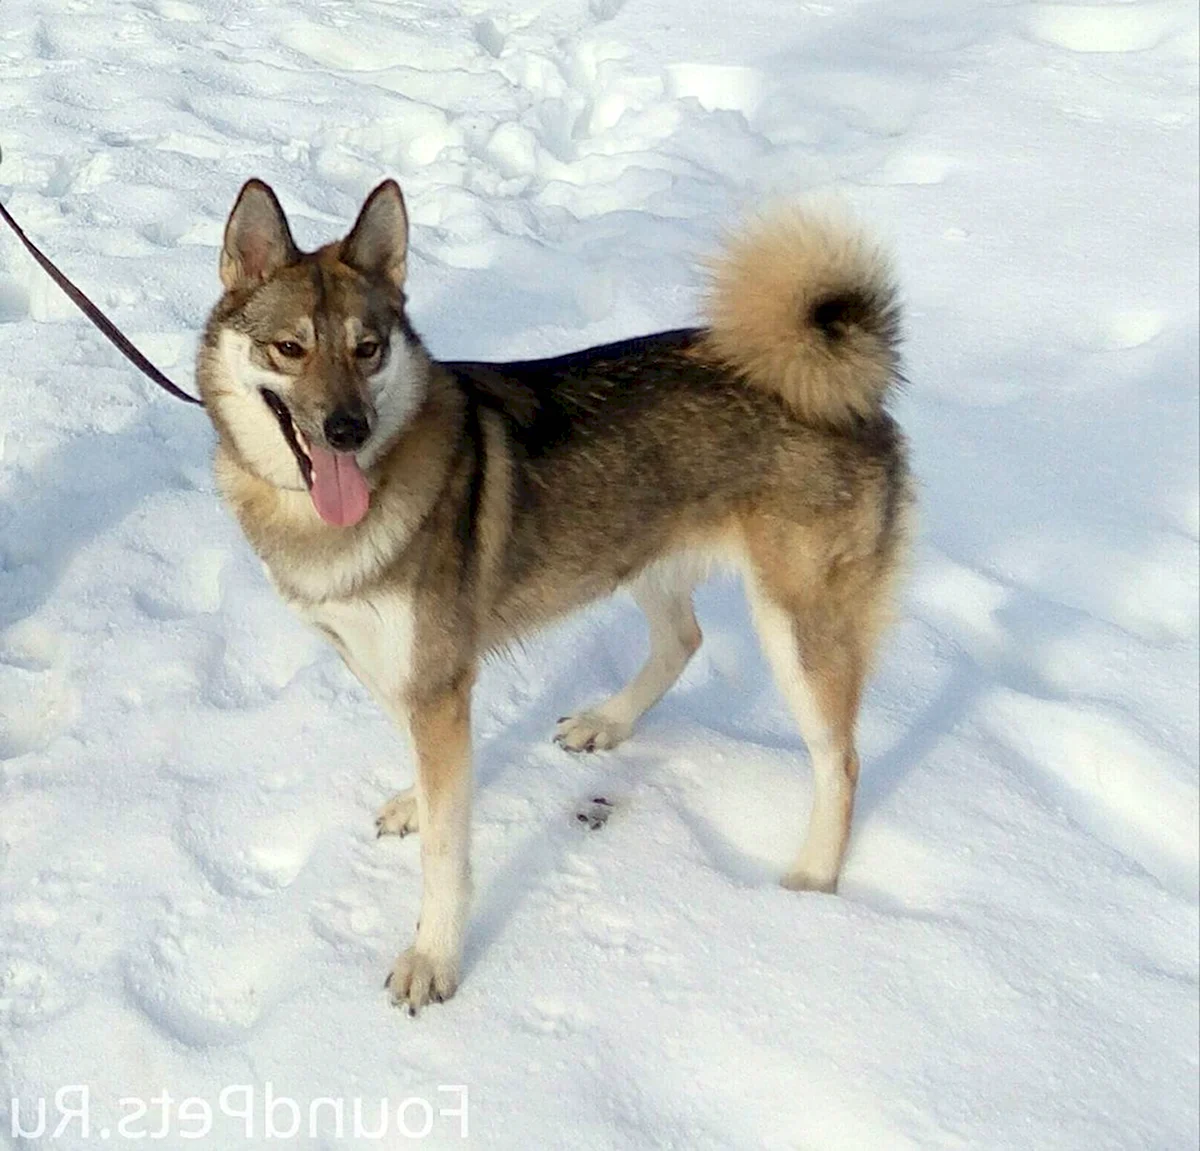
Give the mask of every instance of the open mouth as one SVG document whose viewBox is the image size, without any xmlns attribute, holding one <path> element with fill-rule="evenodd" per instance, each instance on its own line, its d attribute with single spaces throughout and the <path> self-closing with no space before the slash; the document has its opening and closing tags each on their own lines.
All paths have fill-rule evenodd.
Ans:
<svg viewBox="0 0 1200 1151">
<path fill-rule="evenodd" d="M 315 445 L 297 429 L 286 404 L 278 394 L 268 389 L 260 389 L 263 399 L 277 419 L 281 433 L 291 450 L 317 512 L 323 521 L 333 526 L 348 527 L 361 522 L 369 509 L 370 493 L 364 476 L 353 453 L 332 451 Z"/>
<path fill-rule="evenodd" d="M 270 389 L 262 388 L 260 394 L 276 418 L 283 436 L 294 456 L 306 486 L 311 493 L 313 486 L 313 471 L 311 458 L 300 444 L 297 431 L 289 410 L 280 396 Z"/>
</svg>

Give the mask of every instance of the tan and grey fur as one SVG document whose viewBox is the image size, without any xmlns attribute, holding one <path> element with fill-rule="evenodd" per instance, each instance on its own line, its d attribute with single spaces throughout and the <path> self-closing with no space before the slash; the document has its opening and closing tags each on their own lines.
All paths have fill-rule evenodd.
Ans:
<svg viewBox="0 0 1200 1151">
<path fill-rule="evenodd" d="M 555 738 L 570 751 L 613 747 L 676 680 L 701 641 L 690 592 L 714 558 L 742 569 L 765 651 L 811 753 L 816 786 L 807 839 L 782 883 L 792 889 L 834 891 L 847 843 L 858 765 L 853 732 L 861 693 L 904 549 L 911 494 L 902 438 L 883 404 L 898 375 L 899 310 L 885 261 L 852 230 L 795 212 L 767 219 L 736 238 L 714 267 L 708 326 L 644 337 L 547 360 L 506 363 L 437 363 L 426 353 L 404 315 L 407 220 L 399 188 L 389 180 L 373 192 L 348 237 L 308 255 L 298 252 L 271 189 L 253 180 L 243 189 L 227 227 L 222 262 L 224 293 L 206 328 L 197 374 L 217 431 L 216 471 L 220 488 L 283 598 L 330 639 L 353 672 L 413 737 L 417 783 L 384 805 L 379 831 L 422 834 L 423 895 L 415 944 L 397 960 L 389 981 L 393 999 L 414 1009 L 455 992 L 469 895 L 470 697 L 478 663 L 489 651 L 625 585 L 649 617 L 650 655 L 637 677 L 610 700 L 561 722 Z M 265 387 L 281 396 L 304 442 L 321 444 L 323 422 L 338 403 L 361 404 L 371 433 L 356 457 L 371 491 L 369 511 L 354 527 L 331 527 L 316 515 L 298 464 L 259 392 Z"/>
</svg>

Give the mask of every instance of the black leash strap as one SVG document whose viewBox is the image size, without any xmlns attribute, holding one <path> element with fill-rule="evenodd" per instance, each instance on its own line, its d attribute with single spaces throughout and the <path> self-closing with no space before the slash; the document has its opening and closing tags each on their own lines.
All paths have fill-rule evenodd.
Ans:
<svg viewBox="0 0 1200 1151">
<path fill-rule="evenodd" d="M 67 296 L 88 318 L 107 339 L 149 379 L 176 398 L 193 405 L 202 405 L 202 401 L 181 389 L 152 364 L 146 357 L 116 326 L 29 238 L 1 202 L 0 216 L 21 242 L 33 258 Z"/>
</svg>

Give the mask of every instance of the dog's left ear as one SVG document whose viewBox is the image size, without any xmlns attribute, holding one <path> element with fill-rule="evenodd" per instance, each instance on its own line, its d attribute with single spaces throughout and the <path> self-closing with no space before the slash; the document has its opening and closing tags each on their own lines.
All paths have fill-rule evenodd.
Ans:
<svg viewBox="0 0 1200 1151">
<path fill-rule="evenodd" d="M 227 290 L 255 285 L 264 281 L 281 267 L 295 260 L 299 255 L 281 206 L 272 189 L 261 180 L 251 179 L 242 187 L 226 226 L 220 262 L 220 276 Z"/>
<path fill-rule="evenodd" d="M 402 288 L 405 279 L 408 238 L 408 220 L 401 189 L 394 180 L 389 179 L 380 184 L 368 197 L 350 233 L 342 243 L 341 261 L 366 275 L 382 276 L 388 279 L 398 288 Z"/>
</svg>

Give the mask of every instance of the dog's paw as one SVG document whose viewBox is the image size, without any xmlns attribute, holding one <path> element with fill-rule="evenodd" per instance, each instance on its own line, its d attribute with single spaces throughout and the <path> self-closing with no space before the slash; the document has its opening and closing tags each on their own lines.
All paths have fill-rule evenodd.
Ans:
<svg viewBox="0 0 1200 1151">
<path fill-rule="evenodd" d="M 386 835 L 396 835 L 401 837 L 419 830 L 417 803 L 413 788 L 408 788 L 389 799 L 382 807 L 375 821 L 377 838 Z"/>
<path fill-rule="evenodd" d="M 832 877 L 817 874 L 806 870 L 798 869 L 787 874 L 780 881 L 780 885 L 787 890 L 798 891 L 817 892 L 829 894 L 836 894 L 838 880 L 836 875 Z"/>
<path fill-rule="evenodd" d="M 569 752 L 590 752 L 612 749 L 628 738 L 632 731 L 632 725 L 611 719 L 598 712 L 585 711 L 573 716 L 565 717 L 558 722 L 553 741 Z"/>
<path fill-rule="evenodd" d="M 576 811 L 575 816 L 576 821 L 587 826 L 589 830 L 597 830 L 604 827 L 614 810 L 613 802 L 602 796 L 596 796 Z"/>
<path fill-rule="evenodd" d="M 439 960 L 419 950 L 414 946 L 405 951 L 396 961 L 385 983 L 393 1006 L 406 1006 L 409 1014 L 415 1016 L 422 1007 L 431 1002 L 440 1003 L 452 997 L 457 989 L 458 977 L 457 965 L 452 961 Z"/>
</svg>

